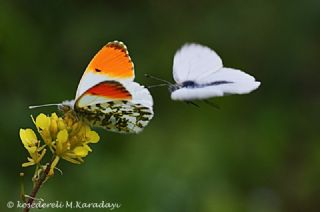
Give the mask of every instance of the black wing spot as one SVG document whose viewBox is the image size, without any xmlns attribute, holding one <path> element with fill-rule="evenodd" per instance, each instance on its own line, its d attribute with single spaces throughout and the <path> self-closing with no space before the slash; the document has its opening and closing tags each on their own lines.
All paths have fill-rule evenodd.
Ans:
<svg viewBox="0 0 320 212">
<path fill-rule="evenodd" d="M 101 70 L 96 68 L 95 71 L 97 72 L 101 72 Z"/>
<path fill-rule="evenodd" d="M 234 82 L 222 80 L 218 81 L 216 81 L 204 84 L 197 84 L 196 82 L 192 81 L 186 81 L 182 83 L 182 87 L 185 88 L 202 88 L 208 86 L 214 86 L 223 84 L 227 84 L 234 83 Z M 176 89 L 180 87 L 174 87 L 169 89 L 171 89 L 171 92 L 175 90 L 178 90 Z"/>
<path fill-rule="evenodd" d="M 230 81 L 226 81 L 220 80 L 222 81 L 215 81 L 211 83 L 205 84 L 208 85 L 216 85 L 227 84 L 234 83 Z"/>
</svg>

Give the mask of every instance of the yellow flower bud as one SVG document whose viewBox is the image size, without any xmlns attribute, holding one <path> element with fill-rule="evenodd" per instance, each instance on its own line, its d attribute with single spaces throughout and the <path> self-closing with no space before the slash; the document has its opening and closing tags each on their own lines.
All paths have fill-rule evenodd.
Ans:
<svg viewBox="0 0 320 212">
<path fill-rule="evenodd" d="M 60 131 L 59 132 L 57 135 L 57 142 L 65 143 L 68 139 L 68 131 L 65 129 Z"/>
<path fill-rule="evenodd" d="M 58 120 L 60 118 L 55 114 L 57 113 L 52 113 L 51 115 L 51 119 L 54 120 Z"/>
<path fill-rule="evenodd" d="M 65 151 L 69 150 L 70 146 L 69 148 L 69 143 L 65 143 L 68 141 L 68 133 L 66 129 L 59 131 L 58 135 L 57 133 L 56 146 L 56 154 L 59 155 L 63 154 Z"/>
<path fill-rule="evenodd" d="M 53 138 L 57 133 L 58 131 L 58 125 L 57 120 L 53 119 L 51 119 L 50 129 L 50 133 Z"/>
<path fill-rule="evenodd" d="M 61 130 L 66 129 L 66 125 L 63 120 L 63 119 L 60 118 L 58 121 L 58 126 L 59 130 Z"/>
<path fill-rule="evenodd" d="M 77 122 L 73 124 L 72 127 L 72 131 L 76 132 L 80 129 L 78 128 L 81 127 L 79 123 L 80 122 Z"/>
</svg>

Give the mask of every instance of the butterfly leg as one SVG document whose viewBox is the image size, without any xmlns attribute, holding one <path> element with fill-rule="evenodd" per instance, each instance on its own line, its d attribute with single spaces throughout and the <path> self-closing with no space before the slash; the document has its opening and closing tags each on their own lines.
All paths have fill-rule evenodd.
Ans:
<svg viewBox="0 0 320 212">
<path fill-rule="evenodd" d="M 200 106 L 192 101 L 185 101 L 185 103 L 190 104 L 199 108 L 200 108 Z"/>
<path fill-rule="evenodd" d="M 208 100 L 203 100 L 203 102 L 216 109 L 220 109 L 220 106 Z"/>
</svg>

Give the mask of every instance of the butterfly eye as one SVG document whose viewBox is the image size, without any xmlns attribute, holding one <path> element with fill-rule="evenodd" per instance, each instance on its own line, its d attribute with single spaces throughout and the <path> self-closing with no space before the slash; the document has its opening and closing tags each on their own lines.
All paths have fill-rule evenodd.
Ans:
<svg viewBox="0 0 320 212">
<path fill-rule="evenodd" d="M 60 105 L 59 104 L 58 109 L 64 112 L 65 113 L 71 110 L 71 107 L 67 105 Z"/>
<path fill-rule="evenodd" d="M 186 81 L 182 83 L 182 87 L 195 87 L 196 85 L 197 84 L 193 81 Z"/>
</svg>

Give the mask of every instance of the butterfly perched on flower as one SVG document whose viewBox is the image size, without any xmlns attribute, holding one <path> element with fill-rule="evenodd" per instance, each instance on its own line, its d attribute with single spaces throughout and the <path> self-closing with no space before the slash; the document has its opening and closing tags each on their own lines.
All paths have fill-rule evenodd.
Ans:
<svg viewBox="0 0 320 212">
<path fill-rule="evenodd" d="M 254 77 L 242 71 L 236 69 L 223 67 L 222 59 L 210 48 L 199 44 L 192 43 L 183 45 L 175 54 L 173 62 L 173 77 L 176 83 L 175 85 L 167 81 L 149 75 L 149 77 L 160 80 L 166 83 L 161 85 L 169 85 L 169 90 L 171 94 L 171 99 L 185 101 L 189 102 L 193 100 L 204 100 L 213 97 L 223 96 L 229 94 L 246 94 L 256 89 L 260 86 L 260 82 L 256 81 Z"/>
<path fill-rule="evenodd" d="M 85 70 L 77 89 L 75 99 L 70 101 L 65 101 L 57 105 L 60 109 L 66 112 L 73 111 L 77 117 L 85 121 L 93 126 L 101 127 L 109 131 L 121 133 L 138 133 L 146 126 L 153 116 L 153 100 L 148 90 L 144 87 L 133 81 L 135 76 L 134 71 L 134 65 L 130 57 L 126 47 L 122 42 L 114 41 L 106 44 L 93 58 Z M 30 106 L 33 108 L 39 106 Z"/>
</svg>

